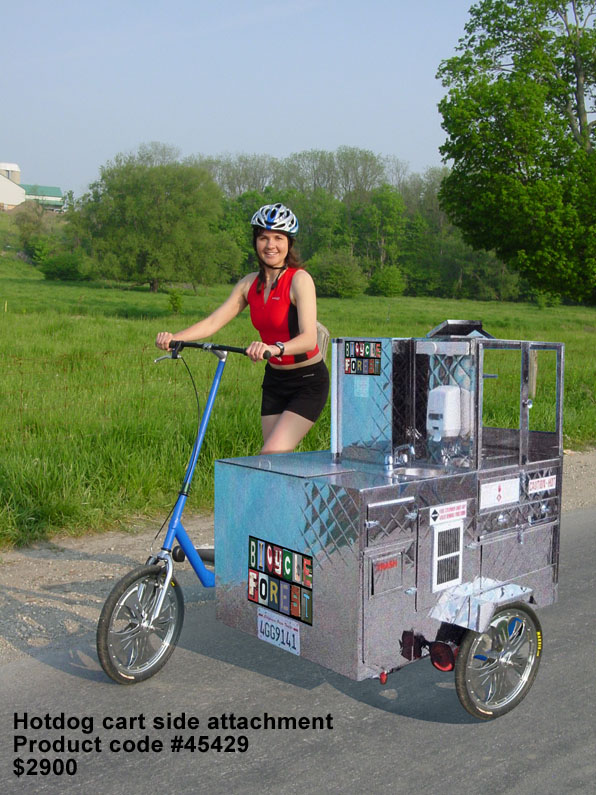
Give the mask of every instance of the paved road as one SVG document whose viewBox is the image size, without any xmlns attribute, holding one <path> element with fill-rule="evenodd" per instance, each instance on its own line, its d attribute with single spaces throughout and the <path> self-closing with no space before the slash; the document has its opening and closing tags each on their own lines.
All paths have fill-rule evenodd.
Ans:
<svg viewBox="0 0 596 795">
<path fill-rule="evenodd" d="M 546 644 L 537 681 L 521 706 L 499 720 L 485 724 L 474 721 L 458 704 L 451 674 L 439 674 L 426 659 L 392 675 L 384 689 L 375 680 L 358 684 L 214 622 L 214 601 L 189 579 L 185 589 L 187 612 L 180 644 L 164 672 L 143 684 L 125 688 L 108 682 L 98 666 L 92 635 L 79 638 L 69 651 L 48 649 L 0 667 L 1 712 L 0 791 L 49 793 L 90 792 L 135 794 L 148 792 L 271 793 L 440 793 L 444 795 L 477 792 L 483 795 L 589 792 L 596 778 L 594 714 L 594 641 L 596 533 L 594 511 L 580 511 L 563 516 L 560 603 L 540 612 Z M 75 775 L 39 775 L 41 754 L 36 749 L 13 751 L 14 734 L 30 740 L 88 740 L 89 752 L 48 755 L 77 760 Z M 250 729 L 242 731 L 208 729 L 208 720 L 224 714 L 250 718 L 269 716 L 323 717 L 324 729 Z M 186 738 L 234 736 L 236 752 L 171 750 L 172 739 L 179 734 Z M 15 712 L 21 721 L 38 718 L 70 721 L 70 728 L 13 728 Z M 183 716 L 200 720 L 197 729 L 157 729 L 154 720 L 169 716 L 181 723 Z M 124 742 L 163 742 L 148 752 L 118 750 Z M 26 773 L 18 778 L 13 771 L 16 758 L 24 759 Z M 248 737 L 249 749 L 240 753 L 238 736 Z M 114 727 L 119 717 L 124 728 Z"/>
</svg>

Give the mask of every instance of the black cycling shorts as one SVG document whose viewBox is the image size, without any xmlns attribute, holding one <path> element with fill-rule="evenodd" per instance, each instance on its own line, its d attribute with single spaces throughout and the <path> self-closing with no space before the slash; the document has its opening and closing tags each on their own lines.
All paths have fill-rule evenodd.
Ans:
<svg viewBox="0 0 596 795">
<path fill-rule="evenodd" d="M 286 371 L 272 368 L 269 364 L 266 365 L 262 388 L 261 416 L 280 414 L 284 411 L 291 411 L 313 422 L 318 418 L 322 411 L 326 402 L 329 390 L 329 372 L 323 360 L 315 364 Z"/>
</svg>

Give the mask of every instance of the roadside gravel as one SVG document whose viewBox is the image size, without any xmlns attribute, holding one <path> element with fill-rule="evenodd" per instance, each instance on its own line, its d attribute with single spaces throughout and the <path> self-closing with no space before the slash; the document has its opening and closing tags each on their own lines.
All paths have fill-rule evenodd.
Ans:
<svg viewBox="0 0 596 795">
<path fill-rule="evenodd" d="M 95 631 L 100 610 L 114 583 L 130 569 L 145 562 L 159 525 L 131 525 L 129 532 L 112 532 L 75 538 L 63 537 L 25 549 L 0 551 L 0 665 L 27 655 L 34 655 L 45 648 L 73 648 L 77 638 Z M 566 451 L 564 459 L 563 512 L 596 507 L 596 450 L 582 452 Z M 197 546 L 213 545 L 213 516 L 197 516 L 185 520 L 185 526 Z M 185 563 L 180 578 L 184 588 L 184 570 L 190 567 Z M 198 595 L 195 601 L 206 597 Z"/>
</svg>

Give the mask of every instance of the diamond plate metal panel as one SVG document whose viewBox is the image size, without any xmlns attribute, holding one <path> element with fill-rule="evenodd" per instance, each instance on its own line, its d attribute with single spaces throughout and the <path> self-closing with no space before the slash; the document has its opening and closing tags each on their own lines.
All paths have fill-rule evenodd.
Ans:
<svg viewBox="0 0 596 795">
<path fill-rule="evenodd" d="M 478 522 L 478 533 L 480 537 L 486 535 L 513 528 L 551 521 L 558 515 L 558 497 L 551 497 L 543 500 L 523 503 L 503 508 L 487 514 L 482 515 Z"/>
<path fill-rule="evenodd" d="M 556 525 L 550 524 L 526 529 L 516 533 L 506 533 L 483 544 L 481 550 L 481 576 L 503 582 L 507 582 L 527 573 L 544 569 L 555 563 L 557 547 L 556 540 Z"/>
<path fill-rule="evenodd" d="M 381 341 L 381 373 L 377 375 L 343 374 L 340 383 L 341 394 L 340 401 L 341 405 L 340 434 L 343 454 L 346 458 L 383 463 L 384 457 L 392 452 L 392 409 L 393 405 L 392 382 L 392 351 L 391 340 L 385 339 Z"/>
<path fill-rule="evenodd" d="M 413 498 L 405 502 L 391 501 L 368 505 L 366 528 L 367 528 L 367 543 L 369 547 L 394 542 L 402 536 L 406 537 L 415 532 L 417 510 Z"/>
<path fill-rule="evenodd" d="M 310 549 L 317 563 L 322 566 L 327 562 L 341 560 L 350 564 L 358 553 L 358 542 L 360 531 L 360 506 L 359 499 L 343 487 L 316 481 L 305 484 L 306 505 L 303 511 L 304 522 L 301 528 L 301 534 L 307 549 Z"/>
<path fill-rule="evenodd" d="M 365 553 L 366 564 L 365 575 L 363 656 L 365 664 L 382 669 L 392 669 L 400 660 L 400 639 L 405 628 L 410 627 L 414 616 L 415 597 L 414 590 L 416 569 L 415 565 L 416 547 L 415 538 L 382 548 L 373 548 Z"/>
<path fill-rule="evenodd" d="M 441 385 L 456 385 L 469 391 L 473 390 L 475 375 L 475 369 L 474 358 L 470 355 L 460 355 L 452 356 L 436 354 L 429 356 L 429 390 Z"/>
</svg>

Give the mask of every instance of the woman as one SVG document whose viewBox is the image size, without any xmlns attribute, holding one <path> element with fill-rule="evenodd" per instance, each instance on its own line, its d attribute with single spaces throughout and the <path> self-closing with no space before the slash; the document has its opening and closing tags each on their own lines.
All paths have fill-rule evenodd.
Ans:
<svg viewBox="0 0 596 795">
<path fill-rule="evenodd" d="M 329 388 L 329 374 L 317 345 L 316 308 L 316 294 L 313 279 L 302 267 L 292 250 L 299 223 L 290 209 L 279 203 L 262 206 L 252 217 L 253 244 L 260 266 L 259 271 L 248 274 L 235 285 L 228 299 L 209 316 L 175 335 L 164 331 L 157 335 L 156 346 L 167 351 L 171 340 L 194 341 L 212 336 L 249 305 L 253 325 L 262 339 L 251 343 L 245 351 L 253 362 L 262 360 L 266 351 L 272 355 L 265 368 L 261 412 L 263 439 L 262 454 L 289 452 L 295 448 L 313 425 L 325 405 Z"/>
</svg>

